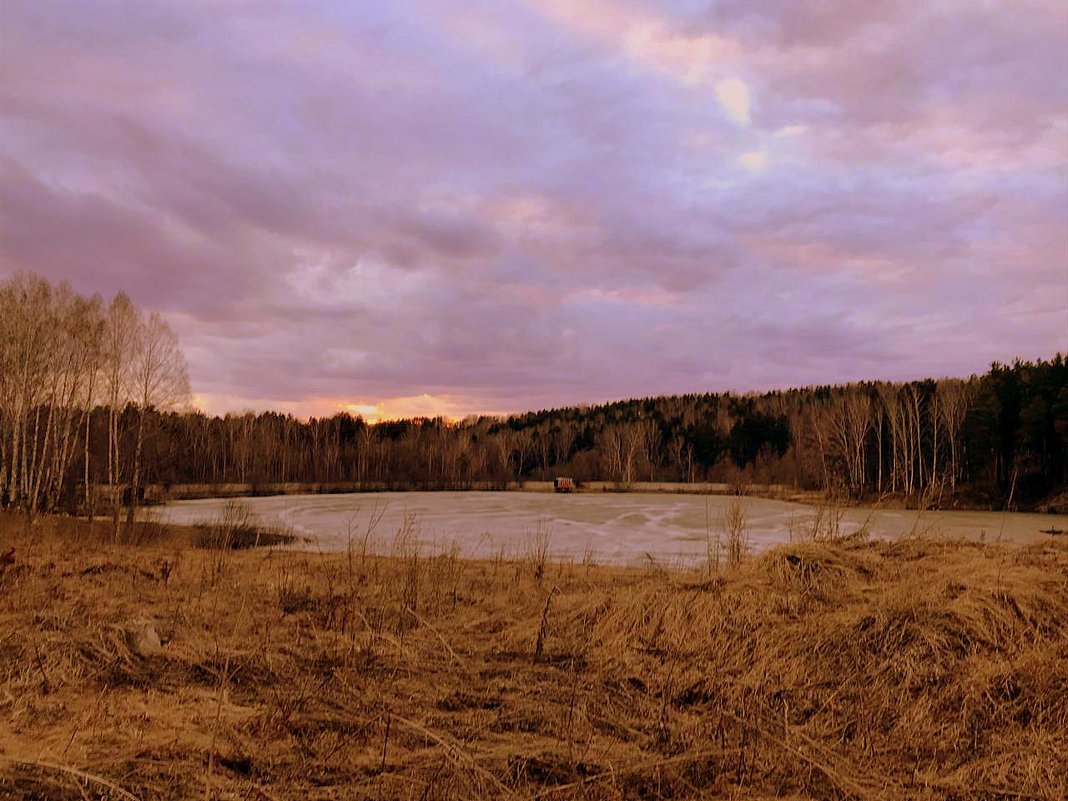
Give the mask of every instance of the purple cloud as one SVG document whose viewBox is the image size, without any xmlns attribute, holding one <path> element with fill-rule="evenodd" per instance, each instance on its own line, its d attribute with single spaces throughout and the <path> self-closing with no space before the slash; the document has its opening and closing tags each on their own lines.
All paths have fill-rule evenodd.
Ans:
<svg viewBox="0 0 1068 801">
<path fill-rule="evenodd" d="M 106 295 L 124 287 L 139 304 L 167 313 L 187 349 L 195 392 L 211 411 L 260 405 L 306 413 L 348 408 L 389 413 L 499 411 L 661 392 L 762 388 L 812 382 L 970 373 L 997 359 L 1044 356 L 1068 348 L 1068 83 L 1068 11 L 1054 0 L 1003 4 L 878 2 L 801 4 L 775 0 L 707 4 L 596 0 L 404 4 L 94 0 L 76 3 L 11 0 L 0 33 L 0 275 L 26 269 Z"/>
</svg>

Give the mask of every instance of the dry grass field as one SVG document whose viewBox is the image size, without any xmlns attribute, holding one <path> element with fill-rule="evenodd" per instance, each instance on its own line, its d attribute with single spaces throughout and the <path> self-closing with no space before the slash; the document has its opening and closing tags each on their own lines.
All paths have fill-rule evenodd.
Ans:
<svg viewBox="0 0 1068 801">
<path fill-rule="evenodd" d="M 234 550 L 192 531 L 147 529 L 132 543 L 111 544 L 108 525 L 65 519 L 0 517 L 0 798 L 110 801 L 120 799 L 457 799 L 1062 799 L 1068 796 L 1068 544 L 1058 540 L 1027 548 L 914 539 L 900 542 L 818 541 L 791 544 L 717 573 L 702 574 L 547 563 L 537 550 L 519 560 L 464 561 L 449 553 L 420 557 L 402 533 L 383 556 L 356 544 L 348 553 L 326 555 L 264 548 Z"/>
</svg>

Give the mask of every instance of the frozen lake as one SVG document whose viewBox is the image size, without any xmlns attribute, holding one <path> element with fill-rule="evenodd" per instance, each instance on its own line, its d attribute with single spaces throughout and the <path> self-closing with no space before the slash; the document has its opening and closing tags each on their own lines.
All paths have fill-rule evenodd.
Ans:
<svg viewBox="0 0 1068 801">
<path fill-rule="evenodd" d="M 263 525 L 288 527 L 311 541 L 311 547 L 327 551 L 345 551 L 351 537 L 357 544 L 366 536 L 378 551 L 388 553 L 398 532 L 407 524 L 428 554 L 456 547 L 466 557 L 516 556 L 529 552 L 537 540 L 547 538 L 552 558 L 581 560 L 588 553 L 600 563 L 631 563 L 653 559 L 661 564 L 682 565 L 707 558 L 707 532 L 723 531 L 723 516 L 732 498 L 723 496 L 627 493 L 565 494 L 512 492 L 398 492 L 342 495 L 293 495 L 240 499 Z M 895 538 L 912 533 L 928 536 L 1030 542 L 1048 538 L 1041 530 L 1054 528 L 1068 531 L 1068 516 L 988 512 L 842 509 L 839 530 L 849 534 L 866 524 L 873 537 Z M 801 537 L 812 527 L 817 511 L 809 505 L 756 498 L 743 498 L 750 552 Z M 218 520 L 228 502 L 225 498 L 174 502 L 156 510 L 163 521 L 186 524 Z"/>
</svg>

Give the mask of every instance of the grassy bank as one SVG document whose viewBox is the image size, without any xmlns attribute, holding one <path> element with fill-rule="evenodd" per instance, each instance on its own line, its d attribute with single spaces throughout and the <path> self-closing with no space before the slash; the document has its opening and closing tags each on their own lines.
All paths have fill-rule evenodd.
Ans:
<svg viewBox="0 0 1068 801">
<path fill-rule="evenodd" d="M 915 540 L 893 544 L 852 541 L 793 543 L 716 576 L 550 563 L 535 549 L 524 560 L 468 562 L 449 554 L 421 557 L 402 534 L 383 557 L 354 546 L 347 554 L 196 548 L 196 531 L 158 528 L 113 545 L 109 526 L 45 517 L 28 530 L 21 518 L 0 518 L 0 798 L 74 799 L 667 799 L 672 798 L 1063 799 L 1068 788 L 1068 546 L 1055 540 L 1028 549 Z"/>
</svg>

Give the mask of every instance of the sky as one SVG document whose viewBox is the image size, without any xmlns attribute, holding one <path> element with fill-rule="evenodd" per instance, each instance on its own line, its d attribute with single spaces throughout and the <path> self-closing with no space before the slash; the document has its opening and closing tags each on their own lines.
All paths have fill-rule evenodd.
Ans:
<svg viewBox="0 0 1068 801">
<path fill-rule="evenodd" d="M 0 277 L 25 269 L 107 297 L 124 288 L 139 306 L 163 312 L 182 339 L 198 404 L 211 413 L 271 408 L 304 416 L 349 410 L 369 417 L 495 413 L 666 393 L 755 390 L 853 380 L 968 375 L 999 361 L 1068 352 L 1068 5 L 1061 0 L 720 0 L 471 0 L 287 2 L 283 0 L 4 0 L 0 21 Z"/>
</svg>

